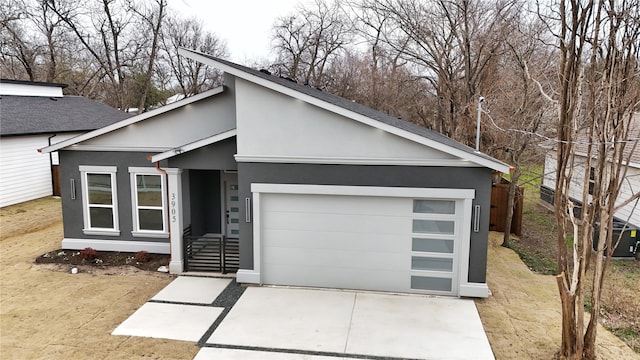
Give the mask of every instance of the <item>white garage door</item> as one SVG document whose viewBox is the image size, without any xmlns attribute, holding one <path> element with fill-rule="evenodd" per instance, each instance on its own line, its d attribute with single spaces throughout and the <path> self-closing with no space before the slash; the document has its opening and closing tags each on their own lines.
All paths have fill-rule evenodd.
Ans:
<svg viewBox="0 0 640 360">
<path fill-rule="evenodd" d="M 456 295 L 458 287 L 460 243 L 462 232 L 464 200 L 452 198 L 425 198 L 357 195 L 293 193 L 263 193 L 259 201 L 259 235 L 261 244 L 262 282 L 268 284 L 427 293 Z"/>
</svg>

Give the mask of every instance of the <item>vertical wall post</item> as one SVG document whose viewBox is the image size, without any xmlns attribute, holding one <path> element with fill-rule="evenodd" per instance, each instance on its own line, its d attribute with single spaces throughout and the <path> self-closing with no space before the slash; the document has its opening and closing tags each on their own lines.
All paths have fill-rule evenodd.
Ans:
<svg viewBox="0 0 640 360">
<path fill-rule="evenodd" d="M 164 170 L 167 172 L 168 194 L 168 202 L 169 220 L 170 238 L 171 260 L 169 264 L 170 273 L 175 274 L 183 273 L 184 267 L 183 224 L 182 202 L 181 169 L 168 168 Z"/>
</svg>

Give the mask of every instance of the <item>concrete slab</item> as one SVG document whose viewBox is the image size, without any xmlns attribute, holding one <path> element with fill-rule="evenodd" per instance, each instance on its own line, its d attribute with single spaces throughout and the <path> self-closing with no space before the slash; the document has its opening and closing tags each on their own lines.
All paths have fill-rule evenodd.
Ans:
<svg viewBox="0 0 640 360">
<path fill-rule="evenodd" d="M 168 339 L 197 342 L 211 326 L 216 319 L 222 312 L 223 308 L 208 306 L 184 305 L 161 303 L 154 303 L 150 302 L 145 304 L 114 330 L 111 335 L 122 335 L 147 337 Z"/>
<path fill-rule="evenodd" d="M 206 343 L 269 348 L 290 349 L 325 352 L 344 353 L 355 297 L 355 293 L 349 292 L 262 287 L 258 288 L 250 287 L 244 293 L 211 336 Z"/>
<path fill-rule="evenodd" d="M 180 276 L 173 281 L 151 299 L 153 300 L 188 303 L 195 304 L 211 304 L 226 287 L 231 281 L 231 279 L 209 278 L 200 277 Z"/>
<path fill-rule="evenodd" d="M 348 359 L 352 359 L 354 358 L 312 355 L 293 353 L 272 352 L 234 349 L 229 349 L 205 347 L 200 350 L 193 360 L 207 360 L 214 359 L 237 360 L 325 360 Z"/>
<path fill-rule="evenodd" d="M 440 298 L 408 295 L 357 293 L 346 350 L 346 353 L 388 357 L 442 359 L 495 359 L 473 300 L 450 298 Z"/>
<path fill-rule="evenodd" d="M 243 347 L 282 349 L 319 352 L 360 356 L 430 359 L 495 359 L 492 352 L 473 301 L 453 298 L 442 298 L 425 296 L 324 290 L 261 287 L 247 289 L 243 295 L 207 341 L 208 344 L 229 345 Z"/>
</svg>

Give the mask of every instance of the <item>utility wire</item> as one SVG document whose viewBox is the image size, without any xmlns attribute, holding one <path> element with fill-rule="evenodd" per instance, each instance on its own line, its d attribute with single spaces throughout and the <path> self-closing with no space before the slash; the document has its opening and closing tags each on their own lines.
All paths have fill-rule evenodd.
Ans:
<svg viewBox="0 0 640 360">
<path fill-rule="evenodd" d="M 505 129 L 496 124 L 496 123 L 489 113 L 482 108 L 482 113 L 486 114 L 490 120 L 492 125 L 499 130 L 503 132 L 510 132 L 523 133 L 521 134 L 536 136 L 545 140 L 563 144 L 600 145 L 613 145 L 617 143 L 629 143 L 640 142 L 640 137 L 630 138 L 630 139 L 602 142 L 576 141 L 572 141 L 560 140 L 556 138 L 552 138 L 538 133 L 519 129 L 515 129 L 511 128 Z"/>
</svg>

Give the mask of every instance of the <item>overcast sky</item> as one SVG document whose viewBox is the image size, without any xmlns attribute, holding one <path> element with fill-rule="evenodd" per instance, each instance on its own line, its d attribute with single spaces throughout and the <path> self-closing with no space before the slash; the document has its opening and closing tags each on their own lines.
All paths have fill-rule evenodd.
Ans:
<svg viewBox="0 0 640 360">
<path fill-rule="evenodd" d="M 287 15 L 294 11 L 298 3 L 305 4 L 310 0 L 176 0 L 169 3 L 172 8 L 186 16 L 196 16 L 202 20 L 206 29 L 226 41 L 231 60 L 243 64 L 249 64 L 256 60 L 269 58 L 271 48 L 270 43 L 271 27 L 276 18 Z"/>
</svg>

